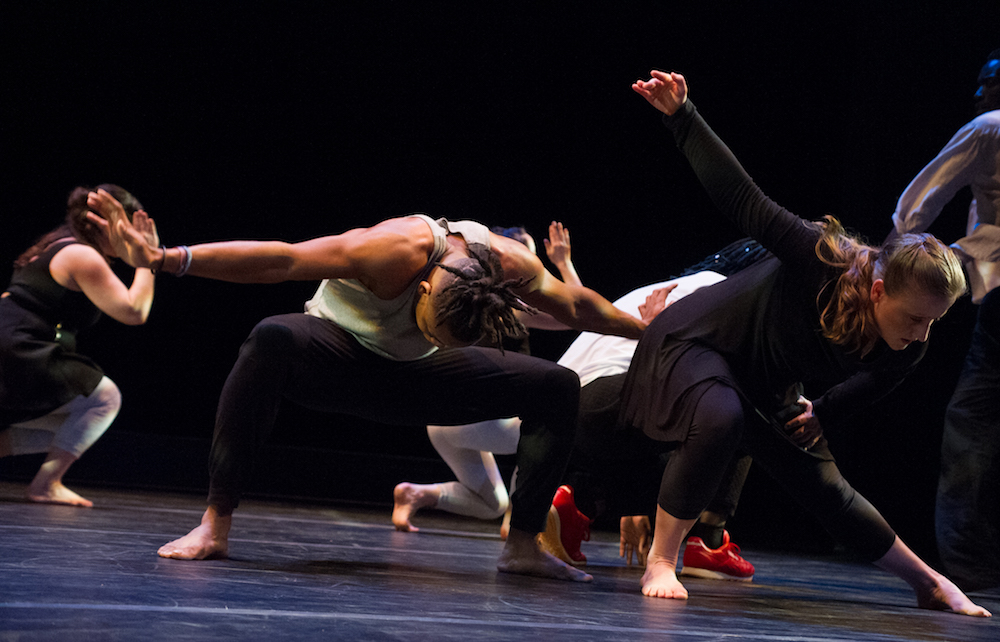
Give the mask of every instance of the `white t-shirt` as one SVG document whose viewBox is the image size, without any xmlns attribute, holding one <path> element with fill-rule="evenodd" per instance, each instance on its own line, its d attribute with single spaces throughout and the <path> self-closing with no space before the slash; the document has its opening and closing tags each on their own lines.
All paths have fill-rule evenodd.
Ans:
<svg viewBox="0 0 1000 642">
<path fill-rule="evenodd" d="M 627 371 L 638 341 L 622 337 L 583 332 L 571 345 L 557 363 L 574 371 L 579 375 L 582 387 L 600 377 L 609 376 L 623 373 Z M 665 282 L 652 284 L 630 292 L 614 302 L 615 307 L 623 311 L 641 317 L 638 308 L 655 289 L 677 284 L 677 287 L 667 296 L 667 304 L 672 303 L 700 288 L 725 280 L 725 277 L 715 272 L 705 271 Z"/>
</svg>

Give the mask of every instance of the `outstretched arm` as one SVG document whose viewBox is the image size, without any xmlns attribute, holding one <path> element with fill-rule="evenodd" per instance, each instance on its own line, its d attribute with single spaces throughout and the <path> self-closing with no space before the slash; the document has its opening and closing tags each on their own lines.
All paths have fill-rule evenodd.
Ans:
<svg viewBox="0 0 1000 642">
<path fill-rule="evenodd" d="M 184 272 L 196 276 L 240 283 L 275 283 L 293 280 L 320 280 L 326 278 L 357 278 L 379 296 L 392 297 L 399 293 L 426 264 L 433 242 L 432 232 L 421 219 L 407 217 L 387 220 L 370 228 L 359 228 L 340 234 L 294 243 L 275 241 L 228 241 L 195 245 L 188 248 L 157 248 L 142 237 L 128 221 L 120 204 L 108 193 L 101 191 L 90 193 L 87 204 L 105 217 L 90 215 L 91 221 L 106 228 L 116 250 L 131 265 L 172 273 Z"/>
<path fill-rule="evenodd" d="M 564 283 L 543 268 L 541 260 L 520 243 L 494 234 L 490 237 L 492 247 L 499 257 L 506 277 L 510 279 L 525 279 L 528 283 L 514 291 L 524 302 L 550 315 L 570 328 L 633 338 L 638 338 L 647 325 L 665 306 L 665 292 L 651 300 L 643 310 L 641 319 L 616 308 L 606 299 L 589 288 Z"/>
</svg>

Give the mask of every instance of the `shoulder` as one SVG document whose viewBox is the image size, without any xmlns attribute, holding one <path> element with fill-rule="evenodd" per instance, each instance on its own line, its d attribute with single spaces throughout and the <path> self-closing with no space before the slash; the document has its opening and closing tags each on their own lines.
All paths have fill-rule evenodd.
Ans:
<svg viewBox="0 0 1000 642">
<path fill-rule="evenodd" d="M 497 256 L 504 271 L 505 278 L 512 279 L 532 279 L 544 272 L 544 268 L 539 258 L 520 242 L 491 232 L 490 235 L 491 249 Z"/>
<path fill-rule="evenodd" d="M 59 263 L 78 265 L 82 267 L 97 264 L 104 266 L 108 265 L 107 260 L 97 249 L 87 244 L 79 242 L 71 242 L 56 251 L 52 259 L 52 264 Z"/>
<path fill-rule="evenodd" d="M 407 284 L 424 269 L 432 255 L 435 245 L 435 236 L 427 222 L 418 217 L 401 217 L 383 221 L 369 228 L 357 228 L 341 234 L 301 243 L 299 252 L 307 263 L 311 261 L 319 265 L 326 278 L 357 278 L 372 290 L 396 292 Z"/>
<path fill-rule="evenodd" d="M 359 228 L 359 231 L 371 236 L 378 235 L 384 235 L 388 237 L 402 237 L 410 239 L 416 243 L 432 241 L 434 235 L 431 227 L 432 223 L 427 222 L 424 218 L 416 216 L 405 216 L 385 220 L 369 228 Z"/>
<path fill-rule="evenodd" d="M 969 124 L 982 127 L 988 127 L 992 126 L 995 127 L 1000 126 L 1000 109 L 996 109 L 981 114 L 972 120 Z"/>
<path fill-rule="evenodd" d="M 386 220 L 368 228 L 358 228 L 335 237 L 347 241 L 348 246 L 353 246 L 355 250 L 366 254 L 372 252 L 393 255 L 401 254 L 427 257 L 434 248 L 434 235 L 428 223 L 417 217 L 401 217 Z"/>
<path fill-rule="evenodd" d="M 106 280 L 113 273 L 107 260 L 100 252 L 91 246 L 83 243 L 71 243 L 56 251 L 49 264 L 49 272 L 52 278 L 61 286 L 76 291 L 80 291 L 80 282 L 92 282 L 96 280 Z"/>
<path fill-rule="evenodd" d="M 992 110 L 979 115 L 970 121 L 955 133 L 952 141 L 960 141 L 964 140 L 973 141 L 989 141 L 1000 142 L 1000 110 Z"/>
</svg>

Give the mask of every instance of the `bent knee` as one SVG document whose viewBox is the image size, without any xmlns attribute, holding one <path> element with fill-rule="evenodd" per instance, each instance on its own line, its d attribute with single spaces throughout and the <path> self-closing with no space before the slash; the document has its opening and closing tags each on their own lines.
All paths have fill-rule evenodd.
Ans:
<svg viewBox="0 0 1000 642">
<path fill-rule="evenodd" d="M 269 317 L 259 322 L 253 329 L 241 348 L 241 353 L 248 354 L 259 354 L 266 355 L 270 358 L 280 357 L 292 354 L 295 344 L 294 333 L 292 329 L 282 321 L 280 317 Z"/>
<path fill-rule="evenodd" d="M 116 384 L 106 376 L 101 380 L 96 388 L 88 397 L 89 400 L 93 400 L 95 406 L 99 406 L 104 413 L 117 415 L 121 407 L 122 401 L 122 395 L 120 390 Z"/>
<path fill-rule="evenodd" d="M 560 366 L 549 371 L 545 378 L 545 383 L 549 396 L 547 402 L 563 405 L 573 409 L 574 413 L 579 406 L 579 400 L 581 387 L 579 377 L 576 372 Z"/>
<path fill-rule="evenodd" d="M 739 394 L 727 385 L 712 384 L 698 400 L 689 432 L 688 439 L 694 438 L 704 442 L 723 444 L 736 444 L 742 436 L 745 419 L 745 413 Z"/>
<path fill-rule="evenodd" d="M 480 492 L 478 496 L 483 500 L 484 506 L 487 512 L 486 519 L 492 519 L 502 517 L 506 512 L 510 506 L 510 499 L 505 487 L 501 483 L 500 485 L 492 487 L 491 492 Z"/>
<path fill-rule="evenodd" d="M 509 498 L 505 493 L 504 497 L 499 499 L 495 506 L 491 507 L 493 509 L 493 513 L 491 519 L 502 517 L 506 513 L 510 506 Z"/>
</svg>

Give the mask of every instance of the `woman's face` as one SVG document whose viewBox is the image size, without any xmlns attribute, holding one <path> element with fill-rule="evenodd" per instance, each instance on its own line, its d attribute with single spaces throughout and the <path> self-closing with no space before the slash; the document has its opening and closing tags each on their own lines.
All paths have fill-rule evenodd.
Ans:
<svg viewBox="0 0 1000 642">
<path fill-rule="evenodd" d="M 925 292 L 915 288 L 891 296 L 886 292 L 883 281 L 879 279 L 873 283 L 870 296 L 873 305 L 874 317 L 880 335 L 892 350 L 903 350 L 915 341 L 927 341 L 931 326 L 949 310 L 956 299 Z"/>
</svg>

